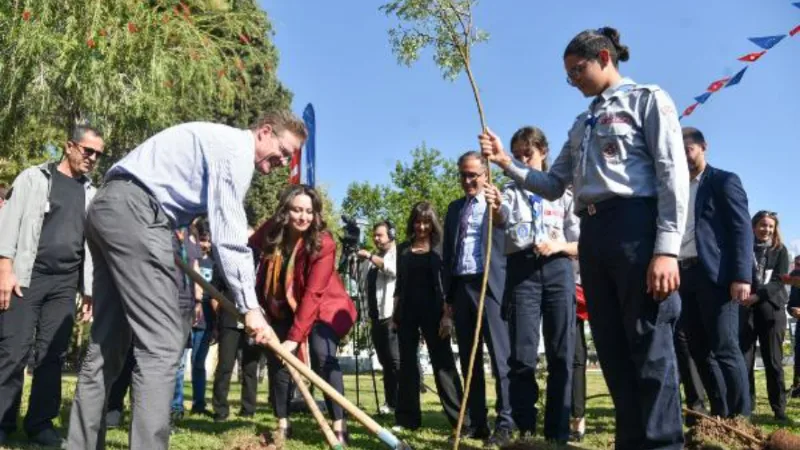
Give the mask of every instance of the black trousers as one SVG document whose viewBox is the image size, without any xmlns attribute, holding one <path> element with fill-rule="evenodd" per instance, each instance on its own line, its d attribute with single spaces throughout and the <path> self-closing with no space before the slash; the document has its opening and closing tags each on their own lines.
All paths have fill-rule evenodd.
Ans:
<svg viewBox="0 0 800 450">
<path fill-rule="evenodd" d="M 227 417 L 229 413 L 228 395 L 237 353 L 241 348 L 242 354 L 241 362 L 242 368 L 240 380 L 242 385 L 241 396 L 241 412 L 249 415 L 255 413 L 257 397 L 257 374 L 259 359 L 263 352 L 260 347 L 248 344 L 248 337 L 244 330 L 233 327 L 220 326 L 218 337 L 218 361 L 215 371 L 213 386 L 212 406 L 216 416 Z"/>
<path fill-rule="evenodd" d="M 786 328 L 786 316 L 783 308 L 775 308 L 769 303 L 764 300 L 748 308 L 740 307 L 740 345 L 747 365 L 750 391 L 752 405 L 756 404 L 754 372 L 755 356 L 755 344 L 757 339 L 765 371 L 768 396 L 771 408 L 775 414 L 784 414 L 786 407 L 786 397 L 783 364 L 783 350 L 782 346 Z"/>
<path fill-rule="evenodd" d="M 646 282 L 648 269 L 653 257 L 656 238 L 657 203 L 655 199 L 630 199 L 614 198 L 597 205 L 594 214 L 582 214 L 579 248 L 582 283 L 586 299 L 593 339 L 615 409 L 615 445 L 618 450 L 638 449 L 682 449 L 684 440 L 677 365 L 674 348 L 674 329 L 680 313 L 680 299 L 676 292 L 659 303 L 647 291 Z"/>
<path fill-rule="evenodd" d="M 124 399 L 131 385 L 133 371 L 135 364 L 135 359 L 133 350 L 133 346 L 131 346 L 124 366 L 117 379 L 111 387 L 108 398 L 108 405 L 107 410 L 109 413 L 113 411 L 121 413 L 124 409 Z"/>
<path fill-rule="evenodd" d="M 400 368 L 398 398 L 398 405 L 396 409 L 396 423 L 404 427 L 414 429 L 421 426 L 420 388 L 421 378 L 418 353 L 421 334 L 427 345 L 439 397 L 445 414 L 452 427 L 457 425 L 459 410 L 463 394 L 460 376 L 456 368 L 454 355 L 450 346 L 451 337 L 441 338 L 438 334 L 441 317 L 441 307 L 438 313 L 428 314 L 434 311 L 407 311 L 398 330 L 400 357 Z M 468 421 L 464 424 L 469 427 Z"/>
<path fill-rule="evenodd" d="M 400 355 L 399 351 L 397 331 L 390 328 L 391 317 L 388 319 L 371 321 L 371 334 L 376 353 L 379 361 L 383 369 L 383 381 L 385 401 L 387 405 L 392 408 L 396 408 L 397 404 L 398 374 L 400 366 Z"/>
<path fill-rule="evenodd" d="M 510 386 L 509 371 L 510 345 L 508 323 L 503 318 L 500 299 L 487 288 L 481 336 L 477 336 L 479 342 L 468 403 L 471 426 L 478 428 L 487 426 L 487 413 L 483 351 L 483 342 L 485 341 L 489 351 L 492 371 L 495 381 L 496 401 L 495 410 L 497 414 L 495 429 L 513 429 L 514 425 L 509 390 Z M 454 277 L 455 289 L 453 308 L 462 374 L 466 378 L 469 368 L 470 355 L 475 337 L 475 327 L 477 320 L 477 309 L 482 278 L 482 274 L 462 277 L 458 276 Z"/>
<path fill-rule="evenodd" d="M 22 288 L 23 299 L 12 294 L 9 310 L 0 313 L 0 428 L 8 432 L 16 429 L 24 378 L 24 372 L 29 353 L 34 352 L 33 377 L 28 410 L 23 423 L 24 429 L 31 436 L 53 426 L 53 419 L 60 414 L 62 369 L 73 329 L 79 273 L 52 275 L 39 274 L 34 271 L 29 288 Z"/>
<path fill-rule="evenodd" d="M 683 384 L 684 400 L 686 407 L 691 410 L 706 413 L 707 411 L 705 405 L 706 393 L 704 383 L 699 371 L 696 363 L 690 352 L 689 343 L 682 314 L 681 319 L 678 320 L 675 333 L 675 351 L 681 383 Z"/>
<path fill-rule="evenodd" d="M 340 339 L 329 325 L 318 321 L 313 327 L 308 340 L 312 369 L 340 393 L 344 396 L 344 388 L 343 377 L 337 356 L 337 350 Z M 268 355 L 269 385 L 271 398 L 276 417 L 280 419 L 289 417 L 289 408 L 291 399 L 292 381 L 291 374 L 279 359 L 271 351 Z M 344 412 L 341 406 L 334 402 L 326 395 L 325 400 L 328 412 L 333 420 L 339 420 L 344 419 Z M 291 320 L 280 322 L 275 322 L 271 324 L 277 336 L 284 341 L 292 324 Z"/>
<path fill-rule="evenodd" d="M 575 348 L 573 366 L 572 391 L 572 401 L 571 416 L 575 418 L 583 418 L 585 414 L 587 394 L 586 373 L 587 359 L 588 355 L 585 334 L 584 321 L 580 319 L 576 319 L 575 332 Z"/>
</svg>

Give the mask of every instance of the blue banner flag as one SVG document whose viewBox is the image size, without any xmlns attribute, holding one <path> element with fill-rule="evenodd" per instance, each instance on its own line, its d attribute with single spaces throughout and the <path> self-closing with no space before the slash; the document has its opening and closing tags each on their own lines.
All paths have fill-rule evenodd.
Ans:
<svg viewBox="0 0 800 450">
<path fill-rule="evenodd" d="M 730 87 L 739 83 L 742 79 L 744 74 L 748 67 L 744 67 L 744 68 L 734 75 L 728 82 L 725 87 Z"/>
<path fill-rule="evenodd" d="M 693 99 L 697 100 L 695 101 L 701 104 L 704 104 L 711 95 L 713 93 L 709 92 L 707 92 Z"/>
<path fill-rule="evenodd" d="M 316 123 L 313 105 L 309 103 L 304 110 L 303 117 L 308 133 L 308 138 L 305 145 L 306 151 L 306 176 L 305 183 L 311 187 L 315 187 L 315 125 Z"/>
<path fill-rule="evenodd" d="M 782 40 L 787 35 L 777 35 L 773 36 L 767 36 L 763 37 L 747 38 L 752 42 L 758 46 L 765 50 L 769 50 Z"/>
</svg>

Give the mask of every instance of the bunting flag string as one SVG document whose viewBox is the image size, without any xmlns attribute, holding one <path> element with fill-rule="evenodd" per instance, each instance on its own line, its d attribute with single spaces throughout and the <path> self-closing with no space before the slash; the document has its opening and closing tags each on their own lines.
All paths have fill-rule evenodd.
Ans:
<svg viewBox="0 0 800 450">
<path fill-rule="evenodd" d="M 753 52 L 737 58 L 738 61 L 748 64 L 734 75 L 730 77 L 726 77 L 713 82 L 707 87 L 704 93 L 693 98 L 695 102 L 686 108 L 680 118 L 681 119 L 692 114 L 698 106 L 705 104 L 712 95 L 725 88 L 731 87 L 740 83 L 749 65 L 761 59 L 768 51 L 772 49 L 786 38 L 787 34 L 774 35 L 747 38 L 748 40 L 760 48 L 760 51 Z M 788 34 L 790 38 L 800 33 L 800 25 L 796 25 Z M 794 6 L 800 8 L 800 2 L 793 2 Z"/>
</svg>

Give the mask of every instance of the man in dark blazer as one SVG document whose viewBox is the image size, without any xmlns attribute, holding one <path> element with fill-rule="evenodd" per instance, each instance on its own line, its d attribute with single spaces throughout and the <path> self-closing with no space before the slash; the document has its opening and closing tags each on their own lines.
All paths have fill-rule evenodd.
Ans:
<svg viewBox="0 0 800 450">
<path fill-rule="evenodd" d="M 752 284 L 754 238 L 750 221 L 747 196 L 737 175 L 709 166 L 705 158 L 708 146 L 702 133 L 695 128 L 685 127 L 683 131 L 684 144 L 690 172 L 690 200 L 686 227 L 679 256 L 682 308 L 681 322 L 688 339 L 689 349 L 708 393 L 712 414 L 724 417 L 749 416 L 752 408 L 745 362 L 738 344 L 738 324 L 739 304 L 749 298 Z"/>
<path fill-rule="evenodd" d="M 445 299 L 454 316 L 462 374 L 466 379 L 476 324 L 478 303 L 484 271 L 489 270 L 481 339 L 474 369 L 468 405 L 470 424 L 467 434 L 474 438 L 488 439 L 488 444 L 501 446 L 509 443 L 513 427 L 509 394 L 508 362 L 510 345 L 507 322 L 503 318 L 501 307 L 505 282 L 504 231 L 495 227 L 491 236 L 492 244 L 490 267 L 484 267 L 486 242 L 488 238 L 488 216 L 492 212 L 483 194 L 488 168 L 479 152 L 467 152 L 459 158 L 458 163 L 460 182 L 466 196 L 449 204 L 445 222 L 443 249 L 443 279 Z M 482 351 L 484 340 L 489 350 L 492 370 L 496 383 L 496 409 L 497 417 L 494 434 L 489 436 Z"/>
</svg>

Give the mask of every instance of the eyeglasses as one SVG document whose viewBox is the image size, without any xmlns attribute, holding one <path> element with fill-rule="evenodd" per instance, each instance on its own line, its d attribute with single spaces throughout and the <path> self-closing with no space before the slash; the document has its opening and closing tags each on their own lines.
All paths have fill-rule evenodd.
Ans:
<svg viewBox="0 0 800 450">
<path fill-rule="evenodd" d="M 475 173 L 459 172 L 459 176 L 461 180 L 471 181 L 476 179 L 483 175 L 486 172 Z"/>
<path fill-rule="evenodd" d="M 588 65 L 591 60 L 586 60 L 577 64 L 572 68 L 567 71 L 567 77 L 566 82 L 571 86 L 575 86 L 575 79 L 579 78 L 585 71 Z"/>
<path fill-rule="evenodd" d="M 272 132 L 273 136 L 274 136 L 278 143 L 278 147 L 281 154 L 279 157 L 280 161 L 283 166 L 288 165 L 294 152 L 285 147 L 280 141 L 278 135 L 274 132 Z M 260 165 L 261 163 L 274 157 L 274 155 L 267 155 L 262 158 L 256 162 L 256 166 Z"/>
<path fill-rule="evenodd" d="M 71 143 L 80 149 L 84 158 L 90 158 L 94 155 L 98 160 L 103 156 L 103 152 L 92 148 L 81 145 L 75 142 Z"/>
</svg>

